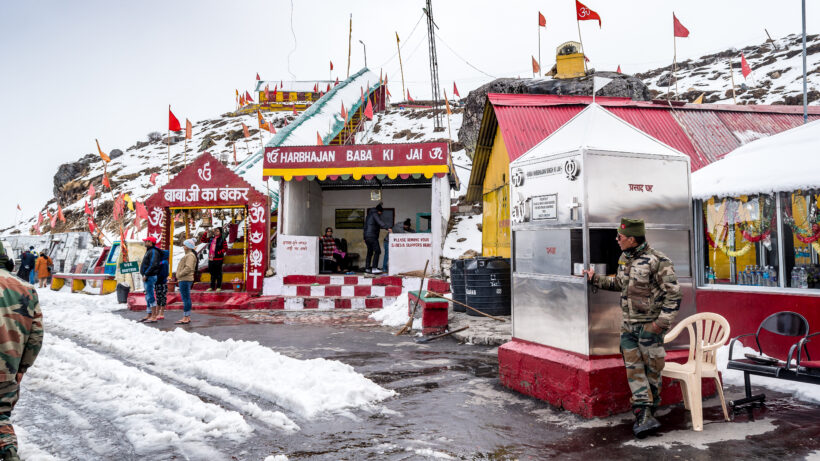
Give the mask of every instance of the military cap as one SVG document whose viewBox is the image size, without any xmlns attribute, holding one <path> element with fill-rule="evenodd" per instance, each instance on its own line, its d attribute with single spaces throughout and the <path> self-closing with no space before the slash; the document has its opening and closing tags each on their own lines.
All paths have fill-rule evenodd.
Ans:
<svg viewBox="0 0 820 461">
<path fill-rule="evenodd" d="M 627 237 L 632 237 L 645 236 L 645 228 L 644 221 L 640 219 L 636 219 L 622 218 L 621 223 L 618 229 L 618 233 Z"/>
</svg>

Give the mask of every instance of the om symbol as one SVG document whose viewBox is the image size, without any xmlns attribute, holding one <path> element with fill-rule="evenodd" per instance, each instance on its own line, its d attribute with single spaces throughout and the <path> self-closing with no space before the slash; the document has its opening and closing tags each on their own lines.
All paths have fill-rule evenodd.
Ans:
<svg viewBox="0 0 820 461">
<path fill-rule="evenodd" d="M 205 181 L 210 181 L 212 177 L 211 170 L 209 166 L 210 162 L 206 162 L 204 166 L 201 168 L 197 170 L 197 171 L 199 178 Z"/>
</svg>

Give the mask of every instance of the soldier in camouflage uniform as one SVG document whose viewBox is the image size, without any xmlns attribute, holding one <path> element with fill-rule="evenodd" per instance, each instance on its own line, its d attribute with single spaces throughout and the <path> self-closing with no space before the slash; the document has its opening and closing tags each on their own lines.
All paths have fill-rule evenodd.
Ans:
<svg viewBox="0 0 820 461">
<path fill-rule="evenodd" d="M 0 370 L 0 461 L 19 461 L 17 454 L 17 441 L 10 419 L 11 412 L 19 397 L 19 384 L 25 372 L 34 362 L 42 345 L 43 337 L 42 316 L 36 291 L 33 286 L 21 281 L 8 272 L 8 257 L 0 243 L 0 354 L 3 366 Z"/>
<path fill-rule="evenodd" d="M 651 248 L 645 240 L 644 221 L 622 218 L 618 231 L 617 241 L 622 251 L 616 276 L 610 277 L 595 274 L 593 269 L 586 271 L 591 283 L 598 288 L 621 292 L 620 304 L 623 312 L 620 346 L 626 368 L 628 381 L 632 395 L 632 404 L 636 419 L 633 431 L 636 436 L 641 437 L 658 428 L 660 424 L 653 415 L 660 403 L 661 373 L 664 367 L 665 350 L 663 346 L 663 336 L 670 328 L 679 310 L 681 302 L 681 292 L 672 263 L 664 254 Z"/>
</svg>

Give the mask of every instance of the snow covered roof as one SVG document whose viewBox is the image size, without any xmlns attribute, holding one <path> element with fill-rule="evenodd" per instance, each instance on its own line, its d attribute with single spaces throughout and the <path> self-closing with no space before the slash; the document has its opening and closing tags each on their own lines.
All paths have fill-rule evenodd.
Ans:
<svg viewBox="0 0 820 461">
<path fill-rule="evenodd" d="M 270 91 L 273 91 L 275 87 L 279 91 L 314 92 L 314 86 L 318 85 L 318 90 L 324 93 L 329 83 L 333 88 L 334 81 L 328 80 L 316 80 L 294 81 L 271 80 L 271 81 L 260 80 L 256 82 L 255 92 L 263 91 L 268 84 Z"/>
<path fill-rule="evenodd" d="M 332 86 L 331 90 L 300 114 L 296 120 L 281 129 L 266 143 L 266 147 L 309 145 L 316 145 L 317 132 L 323 139 L 323 143 L 327 144 L 341 129 L 344 123 L 341 118 L 341 108 L 343 103 L 349 114 L 355 112 L 362 103 L 361 95 L 369 88 L 371 92 L 380 87 L 379 77 L 368 69 L 364 68 L 336 86 Z M 265 183 L 263 179 L 263 168 L 264 149 L 260 149 L 234 168 L 236 172 L 251 184 L 261 190 L 265 190 Z"/>
<path fill-rule="evenodd" d="M 689 159 L 688 156 L 652 137 L 595 103 L 591 104 L 535 146 L 511 163 L 513 165 L 534 160 L 545 156 L 584 149 L 615 152 L 648 154 L 653 155 L 677 156 Z"/>
<path fill-rule="evenodd" d="M 767 193 L 820 187 L 820 154 L 817 142 L 820 137 L 820 121 L 815 121 L 768 137 L 751 142 L 727 154 L 724 158 L 692 173 L 692 194 L 694 198 L 708 198 L 714 196 L 732 196 L 748 194 Z"/>
</svg>

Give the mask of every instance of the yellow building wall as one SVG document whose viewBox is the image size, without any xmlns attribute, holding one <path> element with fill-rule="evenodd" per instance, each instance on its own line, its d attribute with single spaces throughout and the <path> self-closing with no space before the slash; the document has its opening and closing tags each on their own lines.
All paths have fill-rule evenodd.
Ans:
<svg viewBox="0 0 820 461">
<path fill-rule="evenodd" d="M 482 236 L 482 256 L 498 256 L 509 258 L 511 254 L 510 249 L 511 234 L 510 229 L 509 194 L 509 158 L 500 128 L 496 133 L 488 164 L 483 186 L 483 213 Z"/>
<path fill-rule="evenodd" d="M 583 76 L 585 75 L 584 55 L 580 53 L 565 55 L 560 55 L 556 56 L 556 78 L 573 78 Z"/>
</svg>

